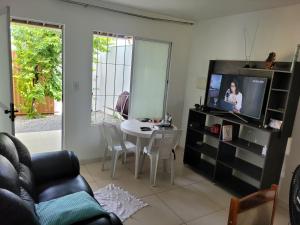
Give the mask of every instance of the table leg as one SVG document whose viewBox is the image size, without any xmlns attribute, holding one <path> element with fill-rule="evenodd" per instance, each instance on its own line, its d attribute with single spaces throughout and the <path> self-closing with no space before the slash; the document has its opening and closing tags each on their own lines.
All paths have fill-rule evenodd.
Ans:
<svg viewBox="0 0 300 225">
<path fill-rule="evenodd" d="M 138 179 L 140 163 L 140 157 L 142 149 L 142 145 L 141 140 L 138 136 L 137 138 L 136 147 L 135 162 L 135 178 Z"/>
</svg>

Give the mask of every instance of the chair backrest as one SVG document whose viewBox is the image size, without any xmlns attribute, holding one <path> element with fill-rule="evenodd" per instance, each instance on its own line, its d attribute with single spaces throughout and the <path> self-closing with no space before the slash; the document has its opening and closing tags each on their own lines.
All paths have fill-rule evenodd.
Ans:
<svg viewBox="0 0 300 225">
<path fill-rule="evenodd" d="M 117 124 L 111 123 L 104 121 L 103 122 L 103 126 L 104 136 L 107 144 L 111 151 L 112 149 L 113 151 L 113 147 L 117 145 L 123 146 L 121 147 L 124 149 L 126 149 L 126 147 L 123 140 L 122 135 L 119 129 L 117 128 Z"/>
<path fill-rule="evenodd" d="M 182 131 L 180 130 L 156 130 L 152 132 L 151 138 L 148 147 L 149 154 L 152 151 L 159 151 L 160 157 L 160 158 L 165 159 L 169 158 L 171 153 L 174 148 L 175 150 L 176 145 L 178 145 Z"/>
<path fill-rule="evenodd" d="M 276 205 L 277 189 L 277 185 L 272 185 L 271 189 L 262 190 L 249 195 L 241 199 L 233 198 L 231 200 L 229 215 L 228 221 L 228 225 L 273 225 Z"/>
</svg>

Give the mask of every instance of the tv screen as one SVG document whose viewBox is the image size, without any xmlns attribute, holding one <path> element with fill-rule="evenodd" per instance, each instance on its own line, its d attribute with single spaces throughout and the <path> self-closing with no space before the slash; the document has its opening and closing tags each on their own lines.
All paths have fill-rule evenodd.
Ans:
<svg viewBox="0 0 300 225">
<path fill-rule="evenodd" d="M 268 79 L 264 77 L 256 77 L 236 75 L 228 75 L 212 74 L 211 76 L 207 99 L 207 105 L 212 108 L 236 113 L 259 120 L 261 116 Z"/>
</svg>

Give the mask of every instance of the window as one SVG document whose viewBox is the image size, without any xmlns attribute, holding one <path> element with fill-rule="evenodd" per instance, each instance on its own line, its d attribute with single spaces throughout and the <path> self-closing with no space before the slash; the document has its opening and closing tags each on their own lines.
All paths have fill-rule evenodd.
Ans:
<svg viewBox="0 0 300 225">
<path fill-rule="evenodd" d="M 135 118 L 144 118 L 161 119 L 166 112 L 166 106 L 169 72 L 169 66 L 171 50 L 172 46 L 170 42 L 165 42 L 139 38 L 135 38 L 133 54 L 132 85 L 130 103 L 131 106 L 130 117 Z"/>
<path fill-rule="evenodd" d="M 99 123 L 103 120 L 113 120 L 119 117 L 127 117 L 129 104 L 125 110 L 125 104 L 129 99 L 131 76 L 131 69 L 133 37 L 99 32 L 95 32 L 93 36 L 93 64 L 92 87 L 92 107 L 91 120 L 93 124 Z"/>
</svg>

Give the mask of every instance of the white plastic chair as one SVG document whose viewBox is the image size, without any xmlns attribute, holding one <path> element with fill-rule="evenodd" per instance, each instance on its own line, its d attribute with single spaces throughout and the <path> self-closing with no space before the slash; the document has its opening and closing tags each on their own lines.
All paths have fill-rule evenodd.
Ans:
<svg viewBox="0 0 300 225">
<path fill-rule="evenodd" d="M 144 148 L 141 165 L 143 167 L 145 155 L 148 155 L 150 159 L 150 184 L 154 186 L 156 185 L 157 170 L 158 166 L 158 161 L 162 159 L 166 162 L 166 160 L 170 160 L 171 178 L 171 184 L 174 184 L 175 168 L 174 169 L 175 153 L 175 149 L 177 145 L 179 142 L 182 130 L 155 130 L 153 132 L 148 146 L 144 147 Z"/>
<path fill-rule="evenodd" d="M 114 178 L 116 169 L 117 161 L 120 155 L 123 154 L 123 163 L 127 162 L 126 161 L 126 154 L 129 152 L 136 152 L 136 145 L 131 142 L 127 141 L 124 141 L 121 131 L 116 127 L 118 125 L 106 122 L 103 122 L 103 127 L 104 135 L 106 142 L 105 152 L 104 153 L 102 165 L 102 170 L 104 170 L 105 163 L 108 151 L 112 151 L 111 165 L 112 163 L 111 173 L 111 177 Z"/>
</svg>

